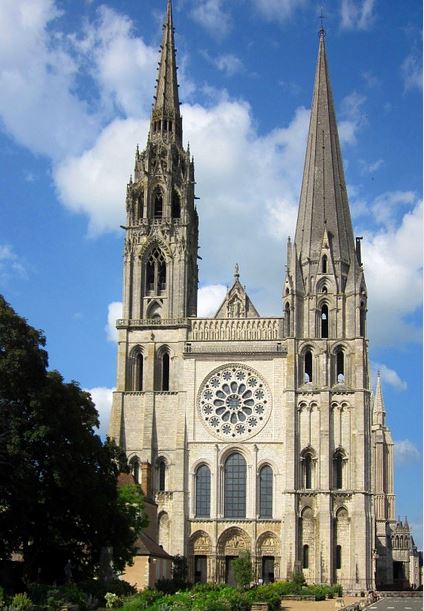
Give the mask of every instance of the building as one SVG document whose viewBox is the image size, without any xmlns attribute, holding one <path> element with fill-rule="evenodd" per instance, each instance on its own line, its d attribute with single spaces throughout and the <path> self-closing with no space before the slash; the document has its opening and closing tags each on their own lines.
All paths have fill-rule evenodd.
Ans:
<svg viewBox="0 0 424 611">
<path fill-rule="evenodd" d="M 261 318 L 241 282 L 237 265 L 232 286 L 213 319 L 197 318 L 197 287 L 198 217 L 195 205 L 193 159 L 183 145 L 171 5 L 168 1 L 150 129 L 146 149 L 136 151 L 134 178 L 127 187 L 124 265 L 123 318 L 118 321 L 118 367 L 109 434 L 125 449 L 134 473 L 147 496 L 158 504 L 158 542 L 168 553 L 187 555 L 191 580 L 232 582 L 231 561 L 242 549 L 251 551 L 257 580 L 289 579 L 295 571 L 303 571 L 308 582 L 341 583 L 346 591 L 359 592 L 374 588 L 375 573 L 389 579 L 390 536 L 394 506 L 393 483 L 378 484 L 380 443 L 391 448 L 390 434 L 380 414 L 373 417 L 366 332 L 367 293 L 361 256 L 361 242 L 353 234 L 327 62 L 324 30 L 320 31 L 318 58 L 302 187 L 294 242 L 289 238 L 281 317 Z M 382 501 L 375 519 L 373 485 Z"/>
</svg>

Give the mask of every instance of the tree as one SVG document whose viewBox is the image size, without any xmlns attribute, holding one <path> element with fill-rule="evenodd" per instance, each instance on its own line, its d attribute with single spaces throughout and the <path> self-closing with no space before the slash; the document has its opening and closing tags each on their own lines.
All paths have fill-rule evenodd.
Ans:
<svg viewBox="0 0 424 611">
<path fill-rule="evenodd" d="M 136 537 L 142 525 L 139 500 L 137 511 L 125 503 L 117 490 L 117 475 L 122 470 L 128 471 L 124 454 L 112 442 L 103 443 L 93 429 L 98 423 L 98 416 L 90 395 L 82 390 L 76 382 L 65 383 L 58 371 L 47 372 L 48 361 L 44 335 L 30 326 L 0 297 L 0 562 L 8 560 L 12 552 L 22 552 L 26 579 L 50 582 L 63 579 L 65 566 L 71 567 L 73 579 L 95 575 L 103 547 L 113 548 L 113 563 L 120 570 L 131 558 Z"/>
<path fill-rule="evenodd" d="M 246 551 L 242 551 L 238 557 L 231 561 L 234 577 L 239 588 L 244 588 L 249 585 L 253 578 L 253 569 L 250 552 Z"/>
</svg>

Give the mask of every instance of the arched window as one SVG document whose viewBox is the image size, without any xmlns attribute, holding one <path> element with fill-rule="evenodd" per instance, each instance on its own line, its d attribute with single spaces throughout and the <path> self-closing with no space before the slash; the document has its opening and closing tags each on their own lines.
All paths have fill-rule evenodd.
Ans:
<svg viewBox="0 0 424 611">
<path fill-rule="evenodd" d="M 180 218 L 181 214 L 181 207 L 179 194 L 174 190 L 172 196 L 172 218 Z"/>
<path fill-rule="evenodd" d="M 159 188 L 157 189 L 156 189 L 153 195 L 153 214 L 154 218 L 162 218 L 163 208 L 163 197 L 162 192 Z"/>
<path fill-rule="evenodd" d="M 303 487 L 306 489 L 311 489 L 313 482 L 313 459 L 311 454 L 312 453 L 308 452 L 304 454 L 303 461 Z"/>
<path fill-rule="evenodd" d="M 195 492 L 196 506 L 195 513 L 196 517 L 210 517 L 210 493 L 211 477 L 209 467 L 206 465 L 201 465 L 196 469 L 195 482 Z"/>
<path fill-rule="evenodd" d="M 290 303 L 286 302 L 284 314 L 284 318 L 285 334 L 287 337 L 290 336 Z"/>
<path fill-rule="evenodd" d="M 127 376 L 127 389 L 133 391 L 143 391 L 143 369 L 144 361 L 142 349 L 139 347 L 135 347 L 130 354 L 128 363 Z"/>
<path fill-rule="evenodd" d="M 303 545 L 302 554 L 302 568 L 307 569 L 309 568 L 309 545 L 305 545 L 307 544 Z"/>
<path fill-rule="evenodd" d="M 153 295 L 159 295 L 166 290 L 166 264 L 164 256 L 161 250 L 156 246 L 151 252 L 146 263 L 146 293 Z"/>
<path fill-rule="evenodd" d="M 313 367 L 312 352 L 309 350 L 305 352 L 304 357 L 304 382 L 307 383 L 312 382 L 313 376 Z"/>
<path fill-rule="evenodd" d="M 242 455 L 236 452 L 230 455 L 225 462 L 224 469 L 224 518 L 246 518 L 246 462 Z"/>
<path fill-rule="evenodd" d="M 365 332 L 366 320 L 366 310 L 365 303 L 361 301 L 360 312 L 360 335 L 361 337 L 365 337 L 366 331 Z"/>
<path fill-rule="evenodd" d="M 339 348 L 336 353 L 336 379 L 337 383 L 343 383 L 345 380 L 345 371 L 344 358 L 344 354 L 343 349 Z"/>
<path fill-rule="evenodd" d="M 136 357 L 135 369 L 134 390 L 139 391 L 143 391 L 143 367 L 144 361 L 143 354 L 139 351 Z"/>
<path fill-rule="evenodd" d="M 141 191 L 137 198 L 136 205 L 136 218 L 137 220 L 143 218 L 144 202 L 144 193 L 145 192 Z"/>
<path fill-rule="evenodd" d="M 140 482 L 140 465 L 138 457 L 134 457 L 130 462 L 130 473 L 131 473 L 133 477 L 135 482 L 139 484 Z"/>
<path fill-rule="evenodd" d="M 323 255 L 322 260 L 322 273 L 326 274 L 327 272 L 327 256 L 325 255 Z"/>
<path fill-rule="evenodd" d="M 166 464 L 164 459 L 160 459 L 158 465 L 158 488 L 160 492 L 162 492 L 166 490 Z"/>
<path fill-rule="evenodd" d="M 259 518 L 272 518 L 272 508 L 273 486 L 273 473 L 271 468 L 269 465 L 265 465 L 260 469 L 259 476 Z"/>
<path fill-rule="evenodd" d="M 342 549 L 341 545 L 337 545 L 336 548 L 336 569 L 341 569 L 342 565 Z"/>
<path fill-rule="evenodd" d="M 325 303 L 321 308 L 321 338 L 327 338 L 329 337 L 328 333 L 329 329 L 329 322 L 328 307 Z"/>
<path fill-rule="evenodd" d="M 170 362 L 169 353 L 165 351 L 161 358 L 161 365 L 162 365 L 161 369 L 162 379 L 161 390 L 164 391 L 169 391 L 169 382 L 170 366 Z"/>
<path fill-rule="evenodd" d="M 343 489 L 343 457 L 341 452 L 336 452 L 333 458 L 333 483 L 335 489 Z"/>
</svg>

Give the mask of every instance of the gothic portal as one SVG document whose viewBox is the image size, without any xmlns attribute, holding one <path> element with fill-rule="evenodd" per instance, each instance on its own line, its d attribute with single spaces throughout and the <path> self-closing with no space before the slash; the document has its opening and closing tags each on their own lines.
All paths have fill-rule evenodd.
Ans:
<svg viewBox="0 0 424 611">
<path fill-rule="evenodd" d="M 197 318 L 197 282 L 198 218 L 194 201 L 194 166 L 188 149 L 184 149 L 179 104 L 171 4 L 168 0 L 156 89 L 146 149 L 136 152 L 134 180 L 128 184 L 124 266 L 123 318 L 117 322 L 119 336 L 117 389 L 114 395 L 110 434 L 125 450 L 135 475 L 147 496 L 158 504 L 158 541 L 168 553 L 188 556 L 191 580 L 231 581 L 231 559 L 244 549 L 251 552 L 257 580 L 285 579 L 302 570 L 308 582 L 341 583 L 347 592 L 373 589 L 377 570 L 380 579 L 390 579 L 390 530 L 394 524 L 393 468 L 390 457 L 382 468 L 392 475 L 379 475 L 379 452 L 391 447 L 390 435 L 380 413 L 373 421 L 366 330 L 367 294 L 359 240 L 354 239 L 330 83 L 323 30 L 321 30 L 304 172 L 294 241 L 288 241 L 287 271 L 283 288 L 282 317 L 261 318 L 240 282 L 237 267 L 233 284 L 214 318 Z M 376 508 L 373 493 L 377 485 Z"/>
</svg>

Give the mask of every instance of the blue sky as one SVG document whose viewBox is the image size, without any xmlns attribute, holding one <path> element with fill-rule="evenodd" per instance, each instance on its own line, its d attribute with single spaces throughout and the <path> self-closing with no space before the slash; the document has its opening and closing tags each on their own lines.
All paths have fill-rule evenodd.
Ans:
<svg viewBox="0 0 424 611">
<path fill-rule="evenodd" d="M 117 356 L 112 322 L 118 317 L 121 296 L 124 194 L 133 165 L 136 144 L 145 145 L 157 62 L 165 0 L 1 0 L 0 17 L 0 290 L 13 307 L 47 335 L 50 365 L 93 392 L 105 430 Z M 199 315 L 212 315 L 231 281 L 235 261 L 240 264 L 241 278 L 261 315 L 280 315 L 287 235 L 294 233 L 318 43 L 320 3 L 303 0 L 173 0 L 185 144 L 189 140 L 196 171 L 201 250 Z M 327 0 L 323 5 L 326 41 L 355 234 L 364 236 L 363 253 L 369 296 L 369 337 L 373 373 L 381 369 L 385 402 L 396 449 L 397 513 L 408 518 L 422 547 L 421 509 L 422 401 L 422 148 L 421 1 Z"/>
</svg>

